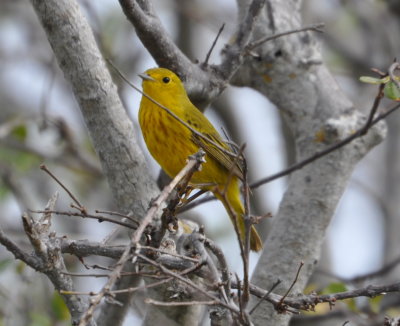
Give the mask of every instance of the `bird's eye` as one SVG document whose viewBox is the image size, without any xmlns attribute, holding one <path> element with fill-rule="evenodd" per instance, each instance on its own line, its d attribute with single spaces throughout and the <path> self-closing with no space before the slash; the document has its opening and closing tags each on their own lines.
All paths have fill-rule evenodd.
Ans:
<svg viewBox="0 0 400 326">
<path fill-rule="evenodd" d="M 170 78 L 168 77 L 164 77 L 162 80 L 163 82 L 167 84 L 168 83 L 170 82 Z"/>
</svg>

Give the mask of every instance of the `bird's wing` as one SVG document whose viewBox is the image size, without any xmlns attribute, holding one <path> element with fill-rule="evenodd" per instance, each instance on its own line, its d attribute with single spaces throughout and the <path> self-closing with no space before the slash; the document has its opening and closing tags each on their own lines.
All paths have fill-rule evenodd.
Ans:
<svg viewBox="0 0 400 326">
<path fill-rule="evenodd" d="M 219 136 L 216 138 L 209 134 L 202 134 L 213 142 L 212 143 L 200 136 L 192 133 L 192 140 L 196 145 L 200 147 L 211 157 L 234 175 L 243 180 L 243 172 L 241 166 L 241 162 L 240 158 L 236 158 L 235 154 L 229 147 L 226 143 L 221 140 Z M 214 145 L 213 143 L 216 143 L 227 151 L 233 153 L 230 155 Z"/>
<path fill-rule="evenodd" d="M 240 179 L 243 179 L 243 171 L 240 158 L 236 157 L 235 153 L 229 145 L 225 142 L 223 140 L 219 134 L 205 116 L 198 111 L 199 114 L 192 112 L 190 119 L 186 119 L 186 122 L 194 129 L 203 135 L 204 137 L 192 132 L 191 138 L 193 142 L 204 150 L 207 154 Z M 214 143 L 221 147 L 224 151 L 213 144 Z M 228 152 L 233 153 L 229 156 Z M 211 142 L 207 140 L 208 138 Z"/>
</svg>

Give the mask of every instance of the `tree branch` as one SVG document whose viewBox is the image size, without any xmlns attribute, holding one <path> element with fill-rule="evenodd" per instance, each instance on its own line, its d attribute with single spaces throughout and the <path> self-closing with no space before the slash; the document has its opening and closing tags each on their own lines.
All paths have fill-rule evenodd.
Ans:
<svg viewBox="0 0 400 326">
<path fill-rule="evenodd" d="M 95 149 L 100 161 L 118 208 L 125 213 L 132 211 L 139 217 L 144 216 L 150 202 L 158 193 L 157 186 L 148 171 L 144 157 L 137 142 L 133 126 L 122 105 L 115 86 L 96 43 L 89 25 L 80 10 L 76 0 L 30 0 L 41 23 L 60 67 L 71 86 L 80 107 Z M 123 305 L 105 305 L 99 317 L 99 324 L 108 325 L 112 323 L 116 326 L 122 323 L 131 298 L 130 294 L 116 297 Z M 123 278 L 120 285 L 123 289 L 136 284 L 141 280 L 135 276 Z"/>
</svg>

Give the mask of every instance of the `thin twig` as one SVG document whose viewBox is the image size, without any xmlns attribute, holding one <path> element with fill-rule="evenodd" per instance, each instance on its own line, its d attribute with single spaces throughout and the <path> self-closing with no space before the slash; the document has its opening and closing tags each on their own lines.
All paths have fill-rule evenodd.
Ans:
<svg viewBox="0 0 400 326">
<path fill-rule="evenodd" d="M 175 302 L 167 302 L 159 301 L 148 298 L 146 300 L 145 298 L 145 303 L 160 306 L 174 307 L 177 306 L 189 306 L 196 305 L 194 306 L 205 305 L 220 305 L 220 301 L 216 300 L 206 301 L 195 301 Z"/>
<path fill-rule="evenodd" d="M 206 66 L 207 65 L 212 52 L 215 47 L 216 44 L 225 26 L 225 23 L 223 23 L 218 32 L 213 42 L 211 47 L 206 56 L 204 63 L 202 65 Z"/>
<path fill-rule="evenodd" d="M 108 222 L 116 224 L 132 229 L 136 229 L 137 226 L 132 225 L 132 224 L 110 218 L 104 216 L 88 214 L 88 213 L 73 212 L 69 211 L 45 210 L 30 210 L 30 212 L 35 213 L 39 213 L 43 214 L 46 213 L 50 213 L 58 215 L 62 215 L 69 216 L 86 218 L 99 220 L 97 221 L 102 222 Z"/>
<path fill-rule="evenodd" d="M 377 111 L 382 98 L 383 98 L 384 94 L 384 90 L 385 84 L 383 84 L 383 83 L 379 85 L 378 92 L 375 98 L 371 109 L 368 117 L 367 121 L 364 126 L 361 130 L 361 136 L 365 135 L 368 131 L 372 125 L 373 119 Z"/>
<path fill-rule="evenodd" d="M 270 36 L 263 37 L 258 40 L 252 42 L 247 45 L 245 49 L 248 53 L 249 52 L 255 48 L 269 41 L 274 40 L 283 36 L 286 36 L 291 34 L 298 33 L 306 31 L 313 31 L 321 33 L 324 32 L 320 29 L 326 25 L 323 23 L 317 23 L 319 24 L 315 24 L 301 28 L 297 29 L 295 29 L 283 32 Z"/>
<path fill-rule="evenodd" d="M 251 315 L 260 305 L 271 293 L 282 281 L 279 278 L 271 287 L 266 294 L 261 297 L 260 299 L 249 312 L 249 315 Z"/>
<path fill-rule="evenodd" d="M 304 262 L 300 262 L 300 264 L 295 277 L 292 283 L 285 294 L 282 297 L 279 303 L 279 305 L 282 305 L 286 297 L 288 296 L 292 289 L 295 284 L 296 284 L 301 270 L 304 265 Z"/>
<path fill-rule="evenodd" d="M 246 309 L 248 303 L 250 298 L 249 285 L 249 258 L 251 235 L 251 228 L 252 226 L 250 218 L 250 203 L 248 182 L 247 173 L 248 173 L 247 166 L 247 161 L 243 158 L 243 188 L 244 206 L 245 210 L 243 218 L 244 227 L 244 240 L 245 238 L 244 246 L 245 252 L 244 250 L 243 265 L 243 292 L 241 298 L 243 308 Z"/>
<path fill-rule="evenodd" d="M 123 214 L 119 212 L 110 211 L 106 210 L 100 210 L 96 209 L 95 212 L 95 213 L 104 214 L 113 215 L 121 217 L 128 219 L 133 222 L 137 224 L 141 223 L 138 220 L 131 216 L 126 214 Z"/>
<path fill-rule="evenodd" d="M 216 200 L 218 199 L 214 196 L 212 195 L 208 195 L 204 197 L 195 201 L 193 201 L 186 205 L 186 204 L 178 209 L 177 212 L 181 213 L 185 212 L 210 201 Z"/>
<path fill-rule="evenodd" d="M 78 205 L 82 212 L 86 211 L 84 207 L 79 201 L 65 185 L 49 170 L 45 164 L 41 164 L 40 167 L 40 169 L 44 171 L 49 175 L 64 189 L 74 202 Z"/>
</svg>

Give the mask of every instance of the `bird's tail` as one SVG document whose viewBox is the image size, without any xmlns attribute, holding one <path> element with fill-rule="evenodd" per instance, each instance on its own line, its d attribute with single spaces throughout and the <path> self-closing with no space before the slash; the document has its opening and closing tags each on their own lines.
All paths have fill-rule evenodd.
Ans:
<svg viewBox="0 0 400 326">
<path fill-rule="evenodd" d="M 214 195 L 222 202 L 232 221 L 233 224 L 235 219 L 236 219 L 241 239 L 244 241 L 245 239 L 245 229 L 244 216 L 245 210 L 240 198 L 239 188 L 237 183 L 237 179 L 232 179 L 226 190 L 226 194 L 227 195 L 223 196 L 219 193 L 215 192 Z M 253 251 L 260 251 L 263 247 L 261 239 L 257 231 L 252 224 L 250 232 L 250 249 Z M 232 210 L 235 215 L 236 216 L 232 216 Z"/>
</svg>

